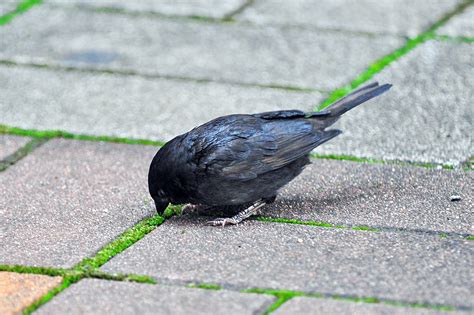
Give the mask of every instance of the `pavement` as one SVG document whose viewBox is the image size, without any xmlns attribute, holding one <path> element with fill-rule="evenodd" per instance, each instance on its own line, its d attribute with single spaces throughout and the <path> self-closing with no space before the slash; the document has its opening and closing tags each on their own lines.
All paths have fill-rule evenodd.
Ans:
<svg viewBox="0 0 474 315">
<path fill-rule="evenodd" d="M 134 313 L 195 314 L 474 314 L 473 131 L 474 2 L 459 0 L 314 1 L 230 0 L 226 1 L 10 0 L 0 3 L 0 189 L 0 314 L 129 314 Z M 147 189 L 147 172 L 151 159 L 163 143 L 201 123 L 222 115 L 286 109 L 316 110 L 363 84 L 375 81 L 394 84 L 389 92 L 351 111 L 335 125 L 345 133 L 313 151 L 312 162 L 299 177 L 281 190 L 276 202 L 263 208 L 260 214 L 238 225 L 223 228 L 206 226 L 205 222 L 218 213 L 181 212 L 180 206 L 171 206 L 163 216 L 157 215 Z"/>
</svg>

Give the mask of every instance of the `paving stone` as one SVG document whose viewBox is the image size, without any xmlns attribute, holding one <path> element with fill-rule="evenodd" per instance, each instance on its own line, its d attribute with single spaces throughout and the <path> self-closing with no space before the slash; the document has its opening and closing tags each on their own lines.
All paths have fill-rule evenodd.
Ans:
<svg viewBox="0 0 474 315">
<path fill-rule="evenodd" d="M 470 6 L 470 7 L 466 9 L 463 13 L 458 15 L 454 17 L 438 30 L 437 33 L 443 35 L 455 36 L 459 36 L 474 37 L 474 6 Z"/>
<path fill-rule="evenodd" d="M 217 18 L 221 18 L 236 10 L 245 3 L 245 0 L 228 0 L 224 1 L 216 0 L 191 0 L 184 1 L 162 0 L 129 1 L 111 0 L 48 0 L 47 3 L 72 6 L 71 5 L 92 7 L 97 8 L 111 8 L 137 12 L 151 12 L 169 15 L 188 16 L 205 16 Z"/>
<path fill-rule="evenodd" d="M 364 0 L 360 1 L 342 0 L 324 0 L 320 1 L 302 0 L 287 1 L 277 0 L 259 0 L 238 15 L 237 19 L 250 21 L 260 24 L 266 24 L 271 23 L 297 25 L 309 25 L 325 29 L 335 29 L 351 31 L 359 31 L 375 33 L 388 33 L 415 36 L 428 28 L 434 23 L 439 20 L 448 12 L 452 11 L 461 1 L 432 0 L 426 1 L 396 0 Z"/>
<path fill-rule="evenodd" d="M 9 135 L 4 135 L 0 134 L 0 161 L 10 155 L 16 152 L 16 151 L 22 147 L 32 139 L 28 137 L 24 137 Z M 1 111 L 3 116 L 3 112 L 0 108 L 0 110 Z"/>
<path fill-rule="evenodd" d="M 7 14 L 15 9 L 18 4 L 19 3 L 15 0 L 2 0 L 2 3 L 0 3 L 0 16 Z"/>
<path fill-rule="evenodd" d="M 22 274 L 10 272 L 0 272 L 0 314 L 6 315 L 21 314 L 22 310 L 31 304 L 56 286 L 59 285 L 62 279 L 61 277 L 52 277 L 43 275 L 27 274 Z"/>
<path fill-rule="evenodd" d="M 30 129 L 65 130 L 69 132 L 164 140 L 168 140 L 218 116 L 236 113 L 247 113 L 294 108 L 310 110 L 322 100 L 322 93 L 304 93 L 265 88 L 253 88 L 214 83 L 201 83 L 159 79 L 152 79 L 132 76 L 55 71 L 46 69 L 32 69 L 17 67 L 0 66 L 0 113 L 0 123 Z"/>
<path fill-rule="evenodd" d="M 0 200 L 0 215 L 2 222 L 0 229 L 0 264 L 14 264 L 65 267 L 70 267 L 87 257 L 93 255 L 103 246 L 140 220 L 155 213 L 149 204 L 147 185 L 147 169 L 157 148 L 131 145 L 65 140 L 51 140 L 10 168 L 0 174 L 0 186 L 3 194 Z"/>
<path fill-rule="evenodd" d="M 339 121 L 335 126 L 346 132 L 323 146 L 318 152 L 325 154 L 345 154 L 383 159 L 393 159 L 457 164 L 474 155 L 474 148 L 472 144 L 472 130 L 473 112 L 472 107 L 474 79 L 472 72 L 474 64 L 474 51 L 471 44 L 440 42 L 432 41 L 422 45 L 398 60 L 374 77 L 373 81 L 388 82 L 394 85 L 390 91 L 367 104 L 354 109 Z"/>
<path fill-rule="evenodd" d="M 250 83 L 286 85 L 317 88 L 325 90 L 335 88 L 351 80 L 375 60 L 402 45 L 403 39 L 390 36 L 371 36 L 322 32 L 282 27 L 258 27 L 233 23 L 205 23 L 193 21 L 178 21 L 142 16 L 115 15 L 107 13 L 96 13 L 74 10 L 50 10 L 45 7 L 39 7 L 16 18 L 13 22 L 0 29 L 0 58 L 20 62 L 31 62 L 79 67 L 89 67 L 124 70 L 148 74 L 156 74 Z"/>
<path fill-rule="evenodd" d="M 288 315 L 311 314 L 340 314 L 363 315 L 403 315 L 407 314 L 418 315 L 464 314 L 468 314 L 467 312 L 455 311 L 448 311 L 450 312 L 428 309 L 414 308 L 393 306 L 384 304 L 361 303 L 346 301 L 338 301 L 326 299 L 321 299 L 302 297 L 296 297 L 285 303 L 272 314 L 278 315 Z"/>
<path fill-rule="evenodd" d="M 102 314 L 106 313 L 121 314 L 251 314 L 260 313 L 270 305 L 275 298 L 267 295 L 246 294 L 222 290 L 218 291 L 213 291 L 201 289 L 194 289 L 166 286 L 86 279 L 75 284 L 60 294 L 53 300 L 39 309 L 38 314 Z"/>
<path fill-rule="evenodd" d="M 214 283 L 238 289 L 257 287 L 369 297 L 375 297 L 393 300 L 447 304 L 460 307 L 472 307 L 473 273 L 470 262 L 474 254 L 474 245 L 471 241 L 450 239 L 412 233 L 372 232 L 321 228 L 294 224 L 267 223 L 248 221 L 241 225 L 222 228 L 211 227 L 204 224 L 205 218 L 182 216 L 169 220 L 130 248 L 116 256 L 103 267 L 103 271 L 145 274 L 155 277 L 160 281 L 197 282 Z"/>
<path fill-rule="evenodd" d="M 329 222 L 337 225 L 360 226 L 358 225 L 415 230 L 427 230 L 474 234 L 473 187 L 474 172 L 440 170 L 417 167 L 404 167 L 392 165 L 371 164 L 343 161 L 315 159 L 295 180 L 282 189 L 275 203 L 265 207 L 261 215 L 294 219 Z M 450 201 L 451 195 L 461 195 L 461 201 Z"/>
</svg>

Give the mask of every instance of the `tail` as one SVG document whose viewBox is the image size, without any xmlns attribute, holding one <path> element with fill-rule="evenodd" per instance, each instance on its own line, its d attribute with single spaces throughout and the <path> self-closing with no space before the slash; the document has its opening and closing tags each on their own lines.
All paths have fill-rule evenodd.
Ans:
<svg viewBox="0 0 474 315">
<path fill-rule="evenodd" d="M 341 99 L 330 105 L 325 109 L 319 112 L 308 113 L 305 117 L 313 118 L 315 127 L 319 129 L 323 129 L 331 125 L 338 120 L 341 115 L 359 105 L 389 90 L 393 86 L 390 84 L 385 84 L 381 86 L 376 82 L 359 89 L 349 94 Z"/>
</svg>

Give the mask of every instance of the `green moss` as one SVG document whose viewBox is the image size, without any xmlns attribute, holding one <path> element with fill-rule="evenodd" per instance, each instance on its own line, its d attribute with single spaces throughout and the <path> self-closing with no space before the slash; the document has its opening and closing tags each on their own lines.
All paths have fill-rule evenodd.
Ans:
<svg viewBox="0 0 474 315">
<path fill-rule="evenodd" d="M 34 138 L 26 144 L 11 155 L 7 157 L 0 161 L 0 172 L 4 171 L 6 169 L 10 166 L 16 163 L 20 160 L 26 156 L 35 149 L 44 144 L 48 139 L 49 138 Z"/>
<path fill-rule="evenodd" d="M 466 43 L 470 44 L 474 43 L 474 39 L 473 37 L 457 36 L 436 35 L 432 38 L 435 40 L 442 41 L 448 41 Z"/>
<path fill-rule="evenodd" d="M 382 71 L 386 67 L 415 48 L 419 45 L 431 39 L 436 39 L 435 31 L 452 17 L 464 11 L 468 6 L 472 4 L 472 0 L 466 0 L 455 8 L 455 9 L 447 14 L 422 33 L 414 38 L 407 39 L 404 45 L 391 53 L 384 56 L 373 63 L 364 71 L 356 77 L 353 81 L 346 85 L 333 91 L 329 96 L 316 110 L 321 110 L 325 108 L 342 97 L 346 95 L 365 82 L 373 78 L 374 75 Z"/>
<path fill-rule="evenodd" d="M 330 223 L 318 221 L 303 221 L 292 219 L 281 218 L 261 217 L 257 217 L 255 220 L 264 222 L 283 223 L 295 224 L 313 226 L 329 228 L 334 228 L 345 229 L 356 230 L 376 232 L 380 231 L 379 229 L 371 227 L 365 226 L 351 226 L 335 225 Z"/>
<path fill-rule="evenodd" d="M 216 284 L 198 283 L 192 283 L 187 286 L 187 287 L 192 288 L 198 288 L 212 290 L 221 290 L 222 288 L 221 286 Z"/>
<path fill-rule="evenodd" d="M 113 257 L 126 249 L 138 241 L 153 230 L 158 226 L 163 223 L 165 219 L 158 214 L 153 217 L 145 219 L 123 233 L 118 238 L 101 249 L 94 257 L 85 259 L 74 268 L 77 270 L 84 270 L 84 271 L 97 269 L 99 268 Z"/>
<path fill-rule="evenodd" d="M 329 154 L 327 155 L 311 153 L 310 156 L 316 159 L 325 159 L 346 161 L 350 161 L 362 163 L 377 164 L 387 164 L 405 166 L 412 166 L 428 168 L 435 168 L 442 167 L 440 168 L 445 169 L 454 170 L 454 165 L 444 164 L 427 163 L 419 162 L 413 162 L 394 160 L 387 160 L 368 158 L 360 157 L 345 155 L 341 155 Z"/>
<path fill-rule="evenodd" d="M 42 0 L 22 0 L 13 11 L 7 13 L 7 14 L 0 16 L 0 26 L 5 25 L 11 22 L 16 16 L 21 14 L 27 11 L 32 7 L 36 5 L 42 4 Z"/>
<path fill-rule="evenodd" d="M 40 267 L 31 266 L 13 265 L 0 265 L 0 271 L 4 271 L 20 273 L 37 274 L 39 274 L 51 276 L 63 276 L 67 273 L 67 269 L 58 268 Z"/>
<path fill-rule="evenodd" d="M 80 134 L 76 134 L 58 130 L 45 130 L 25 129 L 3 125 L 0 125 L 0 134 L 9 134 L 16 135 L 33 137 L 38 138 L 61 138 L 78 140 L 93 141 L 111 142 L 118 143 L 133 144 L 144 145 L 163 146 L 165 142 L 142 139 L 123 138 L 119 137 L 101 136 L 97 136 Z"/>
<path fill-rule="evenodd" d="M 471 241 L 473 241 L 474 239 L 474 235 L 468 235 L 470 236 L 466 236 L 465 239 Z"/>
<path fill-rule="evenodd" d="M 446 233 L 441 233 L 437 235 L 441 238 L 447 238 L 448 236 L 448 234 Z"/>
<path fill-rule="evenodd" d="M 283 304 L 292 298 L 293 297 L 287 296 L 281 296 L 276 298 L 278 299 L 271 305 L 261 314 L 266 315 L 267 315 L 273 312 L 277 309 Z"/>
<path fill-rule="evenodd" d="M 71 277 L 68 276 L 64 277 L 60 285 L 54 288 L 30 305 L 25 309 L 23 310 L 23 314 L 26 315 L 30 314 L 37 310 L 39 307 L 43 305 L 49 301 L 55 296 L 66 289 L 67 288 L 72 284 L 75 283 L 81 279 L 80 277 Z"/>
</svg>

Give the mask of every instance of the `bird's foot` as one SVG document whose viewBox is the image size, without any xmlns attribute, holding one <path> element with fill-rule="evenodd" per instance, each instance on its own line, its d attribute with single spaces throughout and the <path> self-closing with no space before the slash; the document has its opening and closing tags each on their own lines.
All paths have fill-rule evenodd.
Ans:
<svg viewBox="0 0 474 315">
<path fill-rule="evenodd" d="M 257 214 L 258 210 L 266 204 L 263 200 L 259 200 L 249 207 L 235 215 L 235 216 L 228 218 L 219 218 L 207 222 L 208 225 L 216 226 L 235 225 L 241 222 L 247 218 L 253 215 Z"/>
<path fill-rule="evenodd" d="M 237 220 L 232 217 L 230 218 L 217 218 L 213 220 L 209 221 L 206 222 L 206 224 L 213 226 L 220 226 L 231 225 L 235 225 L 241 222 L 242 221 Z"/>
</svg>

